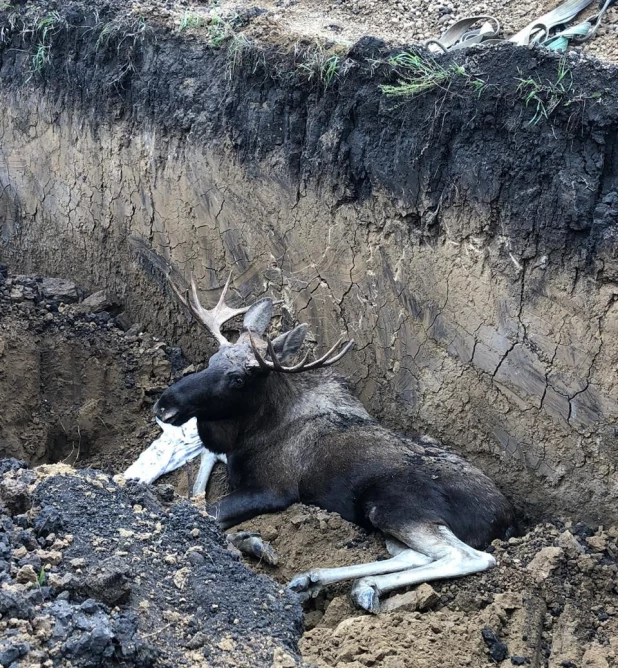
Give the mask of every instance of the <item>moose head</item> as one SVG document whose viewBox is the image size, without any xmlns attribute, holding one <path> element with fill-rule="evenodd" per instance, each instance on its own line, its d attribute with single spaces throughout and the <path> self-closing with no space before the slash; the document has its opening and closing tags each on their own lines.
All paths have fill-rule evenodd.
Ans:
<svg viewBox="0 0 618 668">
<path fill-rule="evenodd" d="M 274 302 L 269 298 L 264 298 L 247 307 L 236 309 L 231 308 L 224 302 L 230 284 L 231 274 L 221 294 L 218 304 L 211 310 L 204 309 L 199 302 L 194 278 L 191 282 L 191 296 L 182 294 L 175 285 L 171 284 L 178 297 L 191 311 L 198 321 L 208 329 L 219 343 L 219 349 L 210 359 L 206 369 L 183 378 L 165 391 L 155 405 L 155 414 L 161 421 L 178 426 L 195 417 L 200 421 L 228 420 L 240 417 L 254 406 L 266 379 L 272 373 L 298 373 L 332 365 L 342 358 L 354 345 L 354 340 L 348 341 L 336 355 L 343 341 L 341 337 L 325 355 L 311 362 L 307 353 L 296 365 L 286 366 L 301 350 L 309 325 L 302 324 L 272 340 L 265 335 L 272 317 Z M 237 341 L 233 344 L 221 333 L 221 325 L 240 314 L 244 314 L 242 331 Z"/>
</svg>

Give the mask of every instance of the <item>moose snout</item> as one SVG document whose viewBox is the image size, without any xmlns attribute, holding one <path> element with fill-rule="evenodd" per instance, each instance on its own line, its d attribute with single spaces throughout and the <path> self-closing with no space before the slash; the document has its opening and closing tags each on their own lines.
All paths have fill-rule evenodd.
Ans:
<svg viewBox="0 0 618 668">
<path fill-rule="evenodd" d="M 161 422 L 167 423 L 173 423 L 175 418 L 177 417 L 180 411 L 178 408 L 171 406 L 166 406 L 162 404 L 160 400 L 155 403 L 154 409 L 155 415 Z"/>
</svg>

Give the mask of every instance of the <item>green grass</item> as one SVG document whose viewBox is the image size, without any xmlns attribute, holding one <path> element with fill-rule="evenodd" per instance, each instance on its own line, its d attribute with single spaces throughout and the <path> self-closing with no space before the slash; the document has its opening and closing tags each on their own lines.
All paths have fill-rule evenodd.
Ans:
<svg viewBox="0 0 618 668">
<path fill-rule="evenodd" d="M 52 37 L 57 30 L 62 21 L 59 13 L 55 11 L 47 15 L 37 21 L 32 29 L 32 33 L 38 37 L 38 42 L 31 60 L 31 71 L 26 83 L 35 75 L 41 75 L 45 67 L 49 62 L 51 58 Z"/>
<path fill-rule="evenodd" d="M 433 58 L 408 52 L 403 52 L 388 59 L 387 64 L 399 74 L 399 81 L 393 85 L 381 85 L 380 88 L 383 94 L 389 97 L 407 98 L 422 94 L 435 89 L 448 89 L 455 80 L 462 79 L 476 91 L 479 97 L 485 89 L 487 84 L 482 80 L 468 74 L 463 66 L 453 62 L 445 67 Z"/>
<path fill-rule="evenodd" d="M 568 97 L 573 85 L 572 74 L 563 57 L 559 62 L 557 76 L 555 81 L 548 80 L 544 81 L 539 77 L 517 78 L 518 83 L 517 92 L 523 100 L 526 107 L 531 107 L 534 112 L 532 118 L 528 121 L 527 125 L 535 125 L 543 119 L 548 120 L 555 110 L 563 103 L 567 107 L 570 103 Z"/>
<path fill-rule="evenodd" d="M 346 59 L 345 55 L 325 50 L 322 46 L 318 45 L 301 54 L 301 61 L 297 66 L 298 71 L 305 76 L 308 81 L 316 81 L 326 89 L 330 87 L 338 78 L 345 68 Z"/>
<path fill-rule="evenodd" d="M 102 25 L 94 47 L 97 51 L 111 43 L 115 44 L 117 51 L 127 42 L 134 47 L 137 42 L 143 40 L 148 30 L 148 26 L 144 17 L 140 16 L 132 17 L 123 14 Z"/>
<path fill-rule="evenodd" d="M 182 15 L 178 28 L 179 33 L 188 30 L 205 30 L 206 43 L 213 49 L 219 49 L 227 40 L 232 38 L 235 35 L 233 27 L 234 17 L 229 17 L 225 19 L 216 15 L 207 15 L 186 10 Z"/>
<path fill-rule="evenodd" d="M 190 29 L 194 29 L 203 27 L 209 24 L 208 18 L 200 14 L 189 12 L 187 9 L 183 14 L 179 27 L 180 32 Z"/>
</svg>

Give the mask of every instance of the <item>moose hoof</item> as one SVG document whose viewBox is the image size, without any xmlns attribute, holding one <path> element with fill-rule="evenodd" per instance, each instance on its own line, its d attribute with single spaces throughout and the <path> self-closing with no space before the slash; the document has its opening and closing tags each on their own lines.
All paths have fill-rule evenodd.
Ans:
<svg viewBox="0 0 618 668">
<path fill-rule="evenodd" d="M 277 554 L 269 543 L 263 541 L 259 534 L 242 531 L 227 535 L 227 541 L 244 554 L 251 556 L 272 566 L 276 566 L 279 560 Z"/>
<path fill-rule="evenodd" d="M 323 586 L 319 582 L 319 574 L 314 571 L 310 571 L 295 576 L 289 583 L 287 588 L 297 594 L 302 602 L 317 597 Z"/>
<path fill-rule="evenodd" d="M 373 614 L 378 614 L 380 611 L 380 601 L 377 586 L 370 580 L 365 578 L 357 581 L 352 588 L 350 596 L 356 607 L 363 609 Z"/>
</svg>

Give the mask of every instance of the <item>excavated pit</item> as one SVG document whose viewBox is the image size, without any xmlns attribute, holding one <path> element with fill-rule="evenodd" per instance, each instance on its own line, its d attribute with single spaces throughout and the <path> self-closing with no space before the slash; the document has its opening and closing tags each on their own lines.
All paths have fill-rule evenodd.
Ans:
<svg viewBox="0 0 618 668">
<path fill-rule="evenodd" d="M 386 98 L 379 85 L 397 83 L 403 73 L 387 61 L 400 48 L 367 37 L 348 50 L 337 78 L 326 82 L 306 73 L 311 44 L 291 50 L 276 46 L 280 32 L 261 42 L 250 33 L 261 14 L 244 13 L 228 48 L 214 48 L 209 32 L 181 32 L 155 2 L 152 9 L 100 1 L 95 12 L 78 2 L 66 3 L 49 19 L 44 65 L 33 70 L 45 7 L 5 10 L 1 65 L 0 256 L 17 271 L 67 276 L 89 288 L 107 288 L 121 297 L 131 318 L 152 333 L 181 345 L 191 359 L 203 358 L 213 346 L 187 319 L 134 254 L 129 239 L 136 236 L 188 274 L 194 272 L 204 303 L 213 303 L 228 272 L 233 270 L 238 303 L 267 294 L 284 299 L 284 321 L 307 320 L 321 347 L 345 332 L 357 340 L 357 349 L 341 366 L 372 413 L 397 429 L 425 431 L 447 442 L 483 467 L 511 497 L 526 503 L 539 518 L 546 512 L 568 512 L 597 523 L 616 519 L 618 431 L 616 218 L 618 214 L 615 67 L 574 53 L 563 60 L 551 53 L 505 46 L 443 57 L 438 66 L 449 69 L 454 57 L 464 74 L 411 100 Z M 522 75 L 532 71 L 539 83 L 540 118 L 522 92 Z M 567 69 L 570 85 L 558 90 L 556 76 Z"/>
<path fill-rule="evenodd" d="M 543 51 L 512 48 L 476 49 L 435 61 L 446 70 L 455 62 L 466 73 L 411 99 L 388 99 L 379 86 L 400 82 L 402 73 L 387 60 L 404 48 L 367 37 L 345 51 L 337 77 L 325 81 L 315 68 L 316 47 L 273 30 L 261 13 L 246 11 L 225 46 L 214 45 L 209 30 L 180 31 L 162 1 L 138 6 L 100 0 L 94 3 L 40 3 L 0 9 L 0 259 L 14 272 L 0 299 L 0 454 L 38 464 L 67 463 L 115 474 L 127 467 L 158 433 L 149 409 L 158 392 L 191 363 L 204 362 L 214 345 L 172 300 L 154 260 L 135 253 L 135 239 L 196 278 L 204 304 L 214 304 L 229 270 L 234 271 L 235 301 L 242 304 L 266 294 L 283 300 L 280 325 L 307 321 L 320 349 L 346 332 L 358 345 L 341 366 L 372 414 L 400 431 L 424 431 L 448 443 L 484 469 L 518 506 L 528 532 L 520 542 L 495 545 L 500 569 L 462 582 L 438 584 L 430 611 L 416 599 L 383 620 L 354 615 L 341 586 L 319 597 L 306 611 L 305 658 L 325 666 L 484 666 L 522 656 L 532 665 L 617 666 L 615 590 L 618 486 L 618 98 L 615 67 L 575 53 L 563 58 Z M 283 564 L 270 574 L 283 584 L 293 573 L 314 564 L 339 565 L 385 554 L 379 540 L 323 512 L 295 508 L 249 524 L 274 542 Z M 64 276 L 88 291 L 105 289 L 124 306 L 123 332 L 111 315 L 75 311 L 80 298 L 40 298 L 42 280 L 33 274 Z M 524 83 L 530 75 L 540 86 L 531 106 Z M 168 478 L 184 494 L 187 474 L 180 472 Z M 557 77 L 566 70 L 571 84 L 558 88 Z"/>
<path fill-rule="evenodd" d="M 44 295 L 50 280 L 35 276 L 6 276 L 0 267 L 0 402 L 13 408 L 0 416 L 0 583 L 0 657 L 17 656 L 29 666 L 64 660 L 75 666 L 290 666 L 299 664 L 298 649 L 307 665 L 325 668 L 376 665 L 399 668 L 508 665 L 563 666 L 566 661 L 578 666 L 614 666 L 618 655 L 618 611 L 616 607 L 618 563 L 618 527 L 592 528 L 567 517 L 527 526 L 523 537 L 492 544 L 499 568 L 478 576 L 426 585 L 388 600 L 392 610 L 376 618 L 355 612 L 348 599 L 349 583 L 331 586 L 305 605 L 302 638 L 299 606 L 284 597 L 284 586 L 295 573 L 320 565 L 343 566 L 386 557 L 382 539 L 319 509 L 296 505 L 282 513 L 259 517 L 238 528 L 262 533 L 279 555 L 279 566 L 272 567 L 245 559 L 244 565 L 277 581 L 255 579 L 223 548 L 222 537 L 205 514 L 202 498 L 189 505 L 185 500 L 190 481 L 185 469 L 168 475 L 154 487 L 130 484 L 112 475 L 125 469 L 159 432 L 152 419 L 151 403 L 160 390 L 187 370 L 181 352 L 133 324 L 126 332 L 126 314 L 114 317 L 107 311 L 94 313 L 83 303 Z M 208 492 L 211 501 L 225 491 L 223 471 L 217 470 Z M 5 456 L 26 458 L 35 470 L 21 469 Z M 62 281 L 65 291 L 81 292 L 71 281 Z"/>
</svg>

